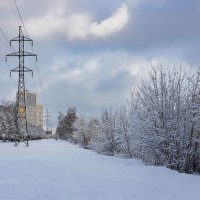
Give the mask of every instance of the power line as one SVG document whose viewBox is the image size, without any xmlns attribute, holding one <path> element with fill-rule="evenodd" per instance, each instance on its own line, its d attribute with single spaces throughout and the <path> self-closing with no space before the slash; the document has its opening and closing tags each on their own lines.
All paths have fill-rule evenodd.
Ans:
<svg viewBox="0 0 200 200">
<path fill-rule="evenodd" d="M 17 11 L 17 13 L 19 17 L 25 32 L 28 37 L 29 37 L 26 27 L 25 28 L 25 23 L 24 22 L 21 14 L 18 6 L 16 0 L 13 0 L 15 7 Z M 34 85 L 36 92 L 37 90 L 37 88 L 33 77 L 32 81 L 33 80 Z M 9 0 L 12 7 L 13 7 L 13 5 L 11 1 L 12 0 Z M 34 53 L 33 50 L 32 53 Z"/>
<path fill-rule="evenodd" d="M 42 88 L 40 73 L 39 69 L 38 64 L 39 63 L 35 62 L 35 66 L 38 76 L 38 80 L 40 89 L 42 96 L 43 101 L 45 106 L 46 109 L 47 107 L 45 96 L 43 91 Z M 18 14 L 21 22 L 23 26 L 25 32 L 28 37 L 29 37 L 29 35 L 25 26 L 25 23 L 24 22 L 18 6 L 16 0 L 13 0 Z M 34 55 L 34 51 L 32 46 L 31 45 L 32 52 Z"/>
<path fill-rule="evenodd" d="M 0 40 L 3 42 L 1 43 L 5 45 L 5 47 L 8 47 L 7 42 L 7 41 L 1 31 L 0 29 Z M 2 48 L 1 50 L 3 50 Z M 5 49 L 4 48 L 4 50 L 5 50 Z"/>
<path fill-rule="evenodd" d="M 22 24 L 24 28 L 24 30 L 27 36 L 28 36 L 26 28 L 21 14 L 17 4 L 16 0 L 13 0 L 18 14 Z"/>
<path fill-rule="evenodd" d="M 6 65 L 8 69 L 8 70 L 10 74 L 10 67 L 3 57 L 1 56 L 0 55 L 0 59 L 5 62 Z M 14 87 L 15 87 L 16 84 L 15 83 L 13 79 L 12 78 L 10 79 Z M 7 74 L 2 71 L 1 72 L 5 74 L 6 74 L 7 77 L 9 77 Z"/>
<path fill-rule="evenodd" d="M 18 14 L 16 10 L 16 7 L 12 4 L 14 3 L 13 0 L 9 0 L 11 6 L 14 14 L 15 14 L 15 17 L 18 18 Z"/>
<path fill-rule="evenodd" d="M 10 42 L 6 35 L 1 27 L 0 26 L 0 30 L 7 41 L 9 44 Z"/>
<path fill-rule="evenodd" d="M 3 30 L 2 26 L 1 28 L 0 26 L 0 30 L 2 34 L 3 35 L 5 40 L 8 44 L 9 48 L 13 51 L 14 54 L 15 50 L 14 47 L 10 45 L 10 42 L 8 38 Z"/>
<path fill-rule="evenodd" d="M 29 136 L 27 118 L 26 104 L 25 93 L 26 90 L 25 85 L 25 73 L 28 72 L 32 72 L 32 76 L 33 74 L 32 70 L 24 66 L 24 63 L 25 57 L 31 57 L 29 56 L 36 57 L 37 59 L 37 55 L 25 51 L 25 42 L 33 42 L 30 38 L 24 37 L 23 33 L 22 28 L 23 27 L 19 26 L 19 35 L 10 41 L 11 42 L 19 42 L 19 51 L 17 52 L 6 55 L 6 58 L 15 56 L 18 57 L 19 61 L 19 65 L 18 67 L 11 70 L 11 72 L 16 72 L 19 74 L 18 85 L 17 97 L 16 108 L 16 130 L 15 141 L 15 145 L 17 145 L 21 142 L 26 142 L 27 147 L 29 144 Z"/>
<path fill-rule="evenodd" d="M 10 46 L 10 42 L 8 38 L 2 28 L 0 26 L 0 30 L 5 39 L 8 43 L 10 48 L 14 51 L 15 51 L 14 47 Z"/>
<path fill-rule="evenodd" d="M 0 31 L 4 37 L 5 41 L 7 42 L 9 47 L 12 51 L 14 54 L 15 50 L 11 45 L 10 47 L 10 42 L 4 31 L 2 27 L 0 27 Z M 5 62 L 7 67 L 9 71 L 10 74 L 10 68 L 8 64 L 2 56 L 0 56 L 0 59 Z M 13 82 L 13 79 L 15 80 L 16 82 L 16 80 L 14 77 L 12 80 L 12 77 L 11 80 L 15 86 L 14 80 Z M 16 62 L 17 57 L 15 60 L 16 66 L 17 64 L 17 60 Z"/>
</svg>

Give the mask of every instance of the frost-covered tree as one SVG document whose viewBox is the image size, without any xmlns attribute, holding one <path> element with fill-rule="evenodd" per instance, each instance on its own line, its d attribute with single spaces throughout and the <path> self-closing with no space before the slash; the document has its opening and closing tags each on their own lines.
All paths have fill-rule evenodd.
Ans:
<svg viewBox="0 0 200 200">
<path fill-rule="evenodd" d="M 59 114 L 58 121 L 59 119 L 58 126 L 56 131 L 56 135 L 61 139 L 71 140 L 74 138 L 72 137 L 74 130 L 74 123 L 77 117 L 76 114 L 76 109 L 75 107 L 71 108 L 71 107 L 67 110 L 67 114 L 65 115 L 60 112 Z"/>
<path fill-rule="evenodd" d="M 87 148 L 88 148 L 88 145 L 90 140 L 90 136 L 89 123 L 85 117 L 81 116 L 78 116 L 74 124 L 74 129 L 73 136 L 72 136 L 74 140 L 74 142 L 80 144 L 82 147 Z"/>
<path fill-rule="evenodd" d="M 116 131 L 115 135 L 118 146 L 118 149 L 122 155 L 128 158 L 132 158 L 133 156 L 133 139 L 131 129 L 130 119 L 129 107 L 124 105 L 119 108 L 119 109 L 116 113 Z"/>
<path fill-rule="evenodd" d="M 188 88 L 187 105 L 187 124 L 188 124 L 187 128 L 188 134 L 186 139 L 187 139 L 185 146 L 184 162 L 183 171 L 189 173 L 199 172 L 200 174 L 200 70 L 198 70 L 195 74 L 189 77 L 188 78 Z"/>
<path fill-rule="evenodd" d="M 100 121 L 98 129 L 101 131 L 101 136 L 99 135 L 100 138 L 99 139 L 101 142 L 102 143 L 98 145 L 100 146 L 101 144 L 101 149 L 102 153 L 110 155 L 114 155 L 117 151 L 118 153 L 118 148 L 116 134 L 116 119 L 115 114 L 113 111 L 113 109 L 104 109 L 102 112 L 101 119 L 100 117 L 99 123 Z"/>
<path fill-rule="evenodd" d="M 194 89 L 196 82 L 191 82 L 189 77 L 180 69 L 175 71 L 166 70 L 163 66 L 152 67 L 148 79 L 143 81 L 137 92 L 136 103 L 135 121 L 131 122 L 135 127 L 132 133 L 136 134 L 138 144 L 141 148 L 141 152 L 140 157 L 144 159 L 148 164 L 161 165 L 180 171 L 187 171 L 188 173 L 194 171 L 191 168 L 186 170 L 185 165 L 188 156 L 188 160 L 192 161 L 197 160 L 197 157 L 192 155 L 197 155 L 194 149 L 198 149 L 199 140 L 198 135 L 197 124 L 194 120 L 198 120 L 198 115 L 199 113 L 198 106 L 193 96 L 196 95 L 200 88 Z M 195 80 L 198 80 L 198 72 Z M 194 131 L 195 127 L 197 131 Z"/>
<path fill-rule="evenodd" d="M 4 101 L 1 102 L 0 109 L 0 133 L 1 137 L 4 135 L 6 135 L 6 137 L 9 137 L 15 133 L 15 129 L 14 116 L 14 104 L 13 104 L 10 102 L 4 100 Z"/>
<path fill-rule="evenodd" d="M 147 76 L 132 93 L 131 99 L 127 104 L 115 109 L 106 108 L 102 112 L 101 117 L 93 119 L 87 119 L 83 117 L 76 118 L 75 112 L 70 112 L 66 115 L 60 113 L 59 118 L 59 125 L 57 129 L 57 133 L 61 139 L 72 139 L 70 140 L 80 144 L 85 148 L 89 148 L 103 154 L 112 155 L 116 155 L 128 158 L 138 158 L 144 160 L 147 164 L 164 166 L 181 172 L 192 173 L 200 173 L 200 69 L 193 73 L 185 73 L 182 68 L 176 68 L 166 67 L 163 63 L 159 63 L 155 66 L 151 67 Z M 73 114 L 70 117 L 69 113 Z"/>
<path fill-rule="evenodd" d="M 0 139 L 9 140 L 14 140 L 14 136 L 16 133 L 16 115 L 15 104 L 12 103 L 7 101 L 2 101 L 0 107 Z M 30 135 L 30 139 L 40 139 L 45 137 L 44 133 L 43 128 L 28 124 L 28 131 Z"/>
<path fill-rule="evenodd" d="M 42 127 L 33 125 L 32 124 L 28 124 L 28 132 L 30 136 L 30 139 L 33 140 L 43 139 L 46 138 L 46 134 Z"/>
</svg>

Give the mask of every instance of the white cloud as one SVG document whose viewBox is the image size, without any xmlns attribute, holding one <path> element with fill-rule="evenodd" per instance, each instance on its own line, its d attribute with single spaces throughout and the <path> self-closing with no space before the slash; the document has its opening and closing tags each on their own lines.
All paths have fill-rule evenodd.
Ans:
<svg viewBox="0 0 200 200">
<path fill-rule="evenodd" d="M 33 37 L 43 38 L 46 37 L 55 36 L 55 34 L 61 33 L 65 35 L 69 40 L 82 39 L 87 39 L 92 36 L 101 38 L 102 37 L 109 36 L 116 33 L 120 31 L 125 27 L 128 22 L 129 18 L 128 8 L 126 4 L 122 4 L 111 16 L 100 22 L 96 22 L 88 13 L 72 13 L 66 16 L 64 10 L 60 10 L 60 5 L 58 8 L 60 12 L 56 12 L 56 7 L 54 11 L 50 10 L 45 16 L 39 18 L 35 18 L 29 19 L 26 23 Z"/>
<path fill-rule="evenodd" d="M 160 5 L 165 3 L 167 0 L 125 0 L 126 3 L 130 5 L 135 6 L 135 7 L 143 3 L 150 2 L 152 4 L 156 4 Z"/>
<path fill-rule="evenodd" d="M 34 19 L 34 18 L 29 20 L 27 24 L 28 30 L 30 30 L 31 36 L 35 38 L 42 38 L 52 36 L 57 32 L 58 34 L 61 30 L 61 26 L 62 28 L 64 24 L 64 20 L 62 17 L 58 16 L 54 16 L 51 14 L 47 14 L 42 18 Z"/>
<path fill-rule="evenodd" d="M 54 63 L 51 67 L 51 71 L 49 73 L 49 77 L 44 84 L 42 88 L 47 91 L 55 85 L 62 85 L 62 87 L 66 88 L 66 93 L 71 92 L 67 89 L 69 85 L 75 90 L 80 90 L 80 86 L 84 93 L 80 93 L 80 104 L 82 99 L 87 98 L 85 94 L 90 93 L 91 102 L 96 102 L 95 105 L 106 105 L 112 102 L 115 104 L 125 101 L 133 85 L 130 83 L 130 79 L 133 79 L 135 85 L 140 78 L 144 74 L 147 64 L 147 59 L 136 57 L 124 51 L 114 52 L 106 52 L 100 55 L 95 55 L 87 57 L 83 57 L 76 61 L 75 57 L 73 61 L 70 61 L 66 58 L 57 58 Z M 108 101 L 107 93 L 103 91 L 100 92 L 96 89 L 103 85 L 103 88 L 108 81 L 113 81 L 113 77 L 118 77 L 119 74 L 126 74 L 128 79 L 124 80 L 122 75 L 121 81 L 120 78 L 117 82 L 123 81 L 123 86 L 117 89 L 110 90 L 109 100 Z M 74 67 L 70 67 L 72 62 L 73 62 Z M 110 85 L 105 86 L 110 88 Z M 118 83 L 112 83 L 113 85 Z M 73 94 L 69 94 L 69 95 L 73 96 Z"/>
<path fill-rule="evenodd" d="M 77 39 L 84 39 L 88 38 L 90 30 L 91 22 L 91 17 L 89 15 L 85 14 L 71 14 L 66 21 L 67 21 L 64 29 L 65 35 L 66 35 L 68 39 L 72 40 Z"/>
<path fill-rule="evenodd" d="M 128 22 L 129 17 L 127 5 L 123 4 L 115 13 L 113 13 L 111 17 L 99 23 L 95 22 L 92 23 L 91 28 L 91 34 L 97 36 L 108 36 L 123 29 Z"/>
</svg>

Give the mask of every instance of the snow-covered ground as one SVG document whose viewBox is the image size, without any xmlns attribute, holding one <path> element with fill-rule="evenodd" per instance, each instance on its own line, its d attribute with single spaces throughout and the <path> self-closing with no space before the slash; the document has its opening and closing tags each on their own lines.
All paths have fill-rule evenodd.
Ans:
<svg viewBox="0 0 200 200">
<path fill-rule="evenodd" d="M 99 155 L 91 151 L 82 149 L 78 147 L 63 141 L 44 140 L 31 142 L 30 147 L 26 147 L 22 144 L 18 147 L 14 147 L 12 143 L 0 143 L 0 200 L 192 200 L 200 198 L 200 176 L 182 174 L 162 167 L 145 166 L 141 161 L 135 160 L 129 160 Z"/>
</svg>

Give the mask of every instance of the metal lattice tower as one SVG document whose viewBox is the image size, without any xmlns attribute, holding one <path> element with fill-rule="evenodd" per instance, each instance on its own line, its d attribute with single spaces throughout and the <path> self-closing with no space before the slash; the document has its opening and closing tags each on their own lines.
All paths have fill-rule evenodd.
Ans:
<svg viewBox="0 0 200 200">
<path fill-rule="evenodd" d="M 12 44 L 12 42 L 18 42 L 18 46 L 19 48 L 18 52 L 16 52 L 6 55 L 6 60 L 7 62 L 7 57 L 11 57 L 14 56 L 18 57 L 19 62 L 19 66 L 10 71 L 10 77 L 12 72 L 17 72 L 18 74 L 18 87 L 16 105 L 16 110 L 15 117 L 16 117 L 15 121 L 16 127 L 15 139 L 15 143 L 16 147 L 20 142 L 25 142 L 28 147 L 29 143 L 29 136 L 27 123 L 26 110 L 25 88 L 25 72 L 31 72 L 33 77 L 33 71 L 30 69 L 25 67 L 24 65 L 25 61 L 25 57 L 30 56 L 35 56 L 37 62 L 37 55 L 24 51 L 25 46 L 25 42 L 31 42 L 33 46 L 33 41 L 27 37 L 24 36 L 21 25 L 20 27 L 19 25 L 19 35 L 10 41 L 10 47 Z"/>
<path fill-rule="evenodd" d="M 49 124 L 50 120 L 50 116 L 51 117 L 48 111 L 48 108 L 46 111 L 46 116 L 45 114 L 46 122 L 45 120 L 46 126 L 46 131 L 49 131 L 49 127 L 50 123 Z"/>
</svg>

